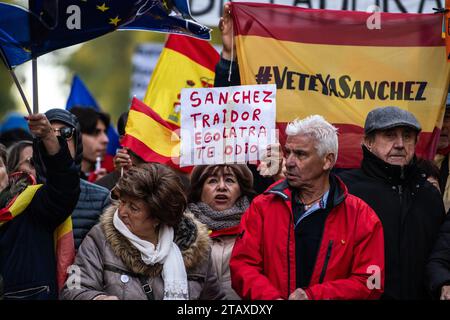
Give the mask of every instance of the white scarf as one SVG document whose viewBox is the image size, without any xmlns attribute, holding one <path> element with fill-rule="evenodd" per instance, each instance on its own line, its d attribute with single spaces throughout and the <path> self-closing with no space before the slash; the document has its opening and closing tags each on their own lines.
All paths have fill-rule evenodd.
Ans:
<svg viewBox="0 0 450 320">
<path fill-rule="evenodd" d="M 131 232 L 118 216 L 118 210 L 114 213 L 113 222 L 114 226 L 121 234 L 127 238 L 134 247 L 140 251 L 143 262 L 147 265 L 153 265 L 157 263 L 163 264 L 162 277 L 164 284 L 164 300 L 188 300 L 188 288 L 187 275 L 182 255 L 178 246 L 173 242 L 174 236 L 174 231 L 172 227 L 162 224 L 159 233 L 159 240 L 156 248 L 151 242 L 143 240 L 138 237 Z"/>
</svg>

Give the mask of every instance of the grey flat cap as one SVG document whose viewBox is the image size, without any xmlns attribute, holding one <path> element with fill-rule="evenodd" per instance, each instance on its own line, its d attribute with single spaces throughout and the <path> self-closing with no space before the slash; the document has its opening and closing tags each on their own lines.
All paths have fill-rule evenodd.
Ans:
<svg viewBox="0 0 450 320">
<path fill-rule="evenodd" d="M 389 106 L 387 107 L 383 107 L 377 108 L 369 112 L 366 119 L 364 129 L 364 133 L 367 134 L 373 131 L 378 130 L 383 130 L 401 126 L 405 126 L 410 127 L 414 129 L 419 132 L 421 131 L 421 127 L 418 121 L 414 115 L 410 112 L 399 108 L 394 106 Z"/>
</svg>

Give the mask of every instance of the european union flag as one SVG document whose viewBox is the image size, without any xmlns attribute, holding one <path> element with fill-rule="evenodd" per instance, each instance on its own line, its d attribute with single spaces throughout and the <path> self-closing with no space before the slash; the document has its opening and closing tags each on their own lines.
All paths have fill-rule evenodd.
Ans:
<svg viewBox="0 0 450 320">
<path fill-rule="evenodd" d="M 94 98 L 82 81 L 76 74 L 73 79 L 71 90 L 69 97 L 66 104 L 66 110 L 69 110 L 76 106 L 80 107 L 91 108 L 97 111 L 102 111 Z M 109 141 L 107 148 L 107 154 L 114 156 L 117 150 L 120 146 L 119 141 L 119 135 L 111 123 L 108 128 L 107 133 Z"/>
<path fill-rule="evenodd" d="M 210 29 L 195 22 L 190 15 L 187 0 L 29 0 L 29 6 L 30 10 L 0 2 L 0 48 L 3 52 L 7 63 L 10 67 L 15 67 L 33 58 L 55 50 L 90 40 L 116 30 L 143 30 L 176 33 L 180 33 L 208 40 L 210 39 Z"/>
</svg>

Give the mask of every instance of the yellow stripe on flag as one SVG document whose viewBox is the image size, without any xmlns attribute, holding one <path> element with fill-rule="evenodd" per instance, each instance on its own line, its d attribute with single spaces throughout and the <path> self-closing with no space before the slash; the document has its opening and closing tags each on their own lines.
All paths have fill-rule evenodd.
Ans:
<svg viewBox="0 0 450 320">
<path fill-rule="evenodd" d="M 161 53 L 160 58 L 154 71 L 144 99 L 144 103 L 149 106 L 165 120 L 180 125 L 179 109 L 177 113 L 176 107 L 179 105 L 180 99 L 179 95 L 182 88 L 193 88 L 204 87 L 206 83 L 211 86 L 214 84 L 215 73 L 190 59 L 185 55 L 166 47 Z"/>
<path fill-rule="evenodd" d="M 57 239 L 59 239 L 66 234 L 73 231 L 73 226 L 71 216 L 69 216 L 62 224 L 57 227 L 55 234 L 57 235 Z"/>
<path fill-rule="evenodd" d="M 169 129 L 163 126 L 148 116 L 140 112 L 130 110 L 126 127 L 127 134 L 132 136 L 139 140 L 155 152 L 161 155 L 169 158 L 175 154 L 179 154 L 179 150 L 180 146 L 178 137 Z"/>
<path fill-rule="evenodd" d="M 42 187 L 42 183 L 38 185 L 33 185 L 29 186 L 21 193 L 18 196 L 14 202 L 9 209 L 13 217 L 17 216 L 18 215 L 24 211 L 30 203 L 38 189 Z"/>
<path fill-rule="evenodd" d="M 310 44 L 286 41 L 256 36 L 237 36 L 238 52 L 241 56 L 240 65 L 241 82 L 245 84 L 256 84 L 255 76 L 262 66 L 271 66 L 271 80 L 267 83 L 272 83 L 284 76 L 283 87 L 277 90 L 277 122 L 288 122 L 298 117 L 303 118 L 312 114 L 322 114 L 332 123 L 340 123 L 351 124 L 363 127 L 365 118 L 369 111 L 379 106 L 394 105 L 412 112 L 418 119 L 424 131 L 432 132 L 435 127 L 439 126 L 444 103 L 442 99 L 443 88 L 447 83 L 450 66 L 441 62 L 445 60 L 445 47 L 380 47 Z M 325 79 L 328 75 L 339 84 L 338 79 L 344 76 L 349 76 L 346 81 L 351 91 L 357 80 L 362 86 L 365 81 L 379 84 L 384 81 L 400 83 L 413 82 L 411 98 L 414 98 L 419 87 L 417 81 L 426 81 L 425 100 L 418 101 L 403 99 L 394 100 L 386 99 L 358 99 L 353 95 L 350 99 L 322 93 L 322 83 L 317 80 L 313 89 L 309 88 L 310 76 L 320 74 Z M 305 80 L 305 90 L 298 90 L 300 74 L 309 75 Z M 273 69 L 273 65 L 279 69 L 276 75 Z M 385 93 L 390 94 L 390 87 Z M 268 51 L 264 48 L 275 48 Z M 262 50 L 265 54 L 261 55 Z"/>
</svg>

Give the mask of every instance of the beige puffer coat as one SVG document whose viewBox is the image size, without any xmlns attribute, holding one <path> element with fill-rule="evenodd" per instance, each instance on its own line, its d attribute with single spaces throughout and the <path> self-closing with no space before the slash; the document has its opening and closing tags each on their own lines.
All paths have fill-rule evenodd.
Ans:
<svg viewBox="0 0 450 320">
<path fill-rule="evenodd" d="M 74 274 L 70 275 L 65 286 L 60 295 L 60 299 L 71 300 L 90 300 L 101 294 L 117 296 L 120 300 L 146 300 L 147 298 L 138 276 L 145 276 L 152 289 L 155 300 L 163 300 L 164 284 L 161 277 L 162 265 L 158 264 L 154 266 L 146 265 L 141 259 L 139 251 L 122 235 L 116 229 L 113 224 L 113 215 L 117 208 L 111 205 L 101 217 L 99 224 L 92 228 L 79 248 L 72 270 Z M 183 256 L 187 273 L 190 300 L 206 300 L 223 299 L 224 295 L 212 265 L 208 234 L 206 226 L 197 221 L 193 216 L 184 215 L 186 219 L 191 219 L 197 230 L 197 236 L 187 248 L 180 246 L 178 242 L 183 240 L 183 232 L 195 232 L 195 230 L 178 230 L 175 236 L 175 241 L 179 246 Z M 76 276 L 78 272 L 80 276 L 78 283 Z M 189 238 L 188 234 L 185 238 Z"/>
</svg>

